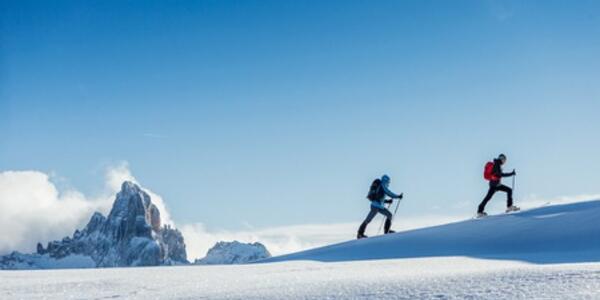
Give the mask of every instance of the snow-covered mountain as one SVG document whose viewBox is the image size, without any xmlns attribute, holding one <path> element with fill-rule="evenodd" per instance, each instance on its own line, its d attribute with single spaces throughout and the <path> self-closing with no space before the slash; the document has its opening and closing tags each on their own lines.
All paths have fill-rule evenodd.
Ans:
<svg viewBox="0 0 600 300">
<path fill-rule="evenodd" d="M 194 264 L 240 264 L 252 262 L 263 259 L 270 258 L 271 255 L 264 245 L 258 242 L 252 243 L 241 243 L 237 241 L 229 242 L 224 242 L 222 241 L 215 244 L 207 253 L 206 257 L 195 261 Z"/>
<path fill-rule="evenodd" d="M 267 262 L 286 261 L 292 260 L 343 261 L 451 256 L 464 256 L 477 258 L 517 260 L 538 263 L 559 263 L 600 262 L 600 227 L 597 222 L 600 218 L 600 200 L 542 207 L 516 213 L 495 215 L 483 219 L 469 220 L 438 226 L 351 241 L 263 260 Z"/>
<path fill-rule="evenodd" d="M 66 237 L 61 240 L 49 242 L 46 248 L 38 242 L 36 254 L 23 254 L 16 252 L 0 257 L 0 269 L 37 269 L 60 268 L 117 267 L 187 264 L 186 249 L 182 234 L 176 229 L 161 224 L 160 212 L 152 202 L 150 196 L 134 183 L 126 181 L 122 186 L 107 218 L 98 212 L 94 213 L 87 225 L 84 229 L 75 231 L 72 237 Z"/>
</svg>

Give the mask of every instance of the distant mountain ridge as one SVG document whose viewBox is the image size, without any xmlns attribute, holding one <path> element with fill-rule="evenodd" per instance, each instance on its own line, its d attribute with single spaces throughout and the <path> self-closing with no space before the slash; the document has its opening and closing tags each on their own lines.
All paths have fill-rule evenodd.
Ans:
<svg viewBox="0 0 600 300">
<path fill-rule="evenodd" d="M 227 242 L 222 241 L 215 244 L 208 252 L 205 258 L 196 260 L 194 264 L 202 265 L 223 264 L 241 264 L 248 263 L 272 257 L 267 248 L 262 244 L 257 242 L 253 243 L 241 243 L 237 241 Z"/>
<path fill-rule="evenodd" d="M 98 212 L 93 214 L 90 220 L 84 229 L 75 231 L 71 237 L 67 236 L 61 240 L 49 242 L 45 248 L 38 242 L 36 254 L 24 254 L 16 252 L 0 257 L 0 269 L 32 269 L 110 267 L 147 266 L 188 264 L 185 244 L 181 232 L 169 226 L 161 224 L 160 212 L 147 193 L 133 182 L 124 181 L 107 218 Z"/>
</svg>

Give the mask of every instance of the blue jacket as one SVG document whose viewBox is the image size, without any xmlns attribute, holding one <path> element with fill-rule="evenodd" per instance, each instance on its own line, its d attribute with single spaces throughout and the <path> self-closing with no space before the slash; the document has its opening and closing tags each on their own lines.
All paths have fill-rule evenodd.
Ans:
<svg viewBox="0 0 600 300">
<path fill-rule="evenodd" d="M 399 198 L 400 196 L 396 194 L 389 190 L 389 182 L 382 181 L 381 187 L 383 188 L 384 194 L 393 199 L 395 198 Z M 385 208 L 384 205 L 384 203 L 385 197 L 384 197 L 378 201 L 371 201 L 371 206 L 379 208 Z"/>
</svg>

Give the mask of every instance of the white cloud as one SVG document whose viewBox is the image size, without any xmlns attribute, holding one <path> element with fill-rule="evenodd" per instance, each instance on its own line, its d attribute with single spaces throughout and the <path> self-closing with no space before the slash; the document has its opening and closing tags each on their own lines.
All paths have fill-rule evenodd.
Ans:
<svg viewBox="0 0 600 300">
<path fill-rule="evenodd" d="M 13 250 L 30 251 L 34 248 L 37 241 L 43 241 L 64 236 L 71 233 L 77 225 L 81 224 L 90 217 L 93 210 L 99 208 L 103 204 L 93 201 L 89 201 L 79 192 L 72 190 L 59 192 L 46 174 L 36 171 L 8 171 L 0 173 L 0 237 L 0 253 L 5 253 Z"/>
<path fill-rule="evenodd" d="M 137 183 L 137 181 L 129 169 L 129 166 L 127 162 L 122 162 L 118 164 L 108 168 L 105 175 L 106 187 L 110 192 L 114 193 L 120 191 L 121 186 L 124 181 L 129 181 Z"/>
<path fill-rule="evenodd" d="M 54 182 L 55 177 L 39 171 L 6 171 L 0 172 L 0 254 L 5 254 L 12 251 L 31 252 L 35 250 L 35 246 L 39 241 L 44 245 L 49 241 L 59 239 L 72 234 L 74 230 L 84 228 L 95 210 L 106 215 L 112 206 L 115 196 L 124 180 L 136 181 L 129 170 L 127 163 L 122 163 L 107 169 L 105 191 L 100 195 L 89 197 L 73 189 L 59 190 Z M 149 194 L 161 213 L 162 224 L 172 224 L 171 218 L 161 197 L 151 191 L 143 189 Z M 63 181 L 59 177 L 57 181 Z"/>
</svg>

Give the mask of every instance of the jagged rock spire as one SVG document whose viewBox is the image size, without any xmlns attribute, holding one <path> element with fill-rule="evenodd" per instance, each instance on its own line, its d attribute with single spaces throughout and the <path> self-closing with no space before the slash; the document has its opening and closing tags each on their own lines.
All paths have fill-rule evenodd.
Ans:
<svg viewBox="0 0 600 300">
<path fill-rule="evenodd" d="M 76 230 L 72 237 L 66 237 L 61 240 L 49 242 L 47 248 L 43 247 L 41 243 L 37 246 L 37 255 L 46 255 L 54 259 L 60 259 L 72 255 L 82 255 L 91 257 L 97 267 L 148 266 L 159 265 L 184 264 L 188 263 L 185 244 L 181 232 L 168 226 L 161 227 L 160 211 L 151 201 L 151 197 L 136 184 L 126 180 L 117 194 L 111 210 L 107 218 L 98 212 L 94 213 L 83 230 Z M 21 259 L 27 259 L 26 255 L 17 257 Z"/>
</svg>

